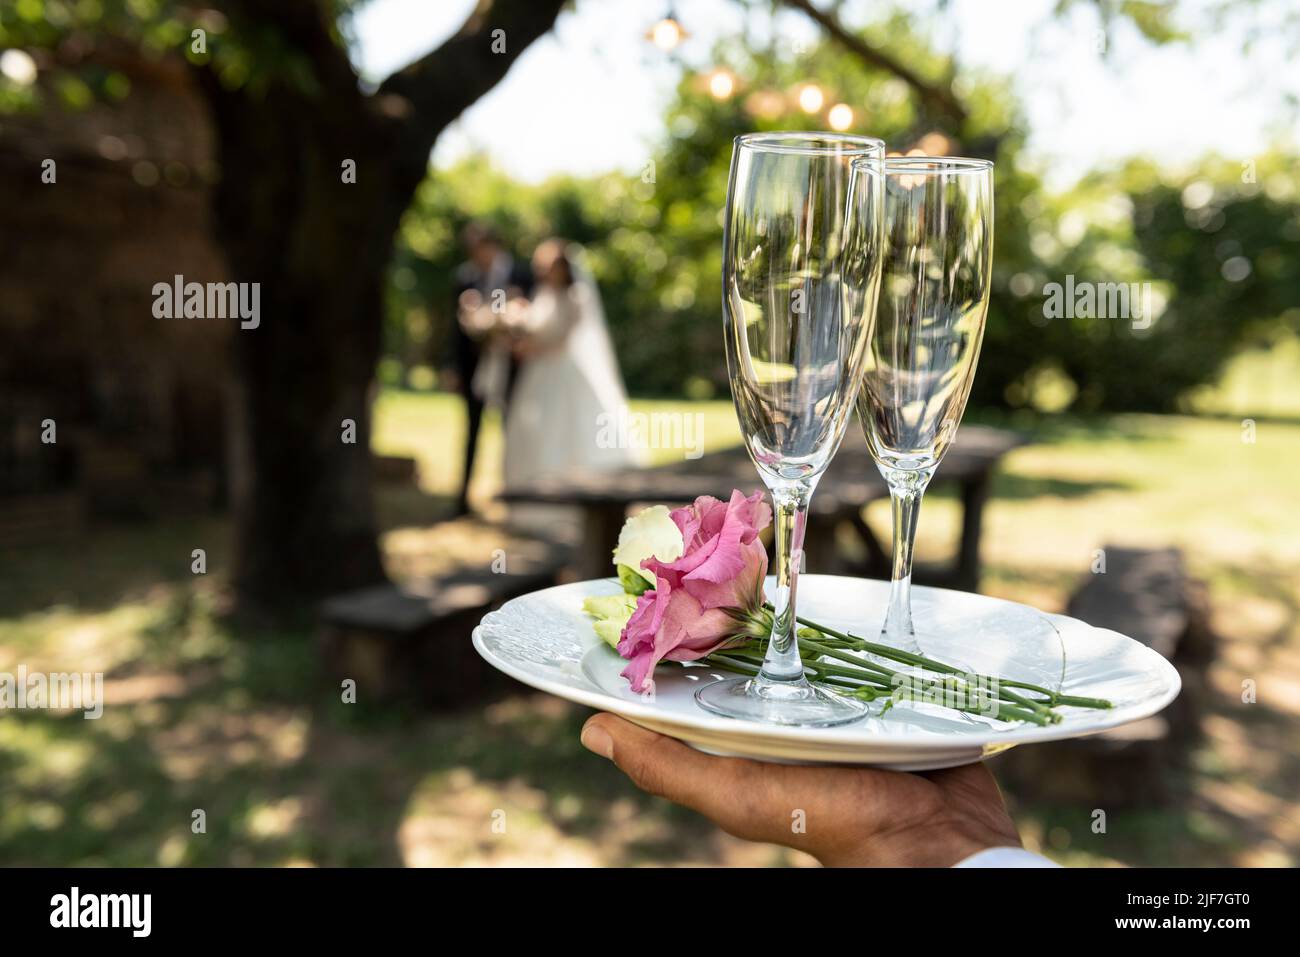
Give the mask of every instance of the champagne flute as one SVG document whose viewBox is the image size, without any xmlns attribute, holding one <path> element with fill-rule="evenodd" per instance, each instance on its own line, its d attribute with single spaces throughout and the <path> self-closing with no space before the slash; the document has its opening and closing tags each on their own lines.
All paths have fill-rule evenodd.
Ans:
<svg viewBox="0 0 1300 957">
<path fill-rule="evenodd" d="M 883 188 L 871 175 L 853 176 L 853 160 L 882 157 L 884 145 L 879 139 L 824 133 L 767 133 L 738 136 L 733 149 L 724 235 L 723 288 L 725 344 L 733 399 L 746 446 L 774 502 L 776 591 L 771 595 L 774 616 L 764 661 L 756 677 L 723 680 L 701 687 L 695 698 L 704 709 L 730 717 L 787 725 L 829 726 L 857 720 L 867 712 L 864 703 L 820 689 L 807 682 L 798 650 L 795 609 L 808 505 L 816 484 L 839 447 L 861 382 L 879 279 Z"/>
<path fill-rule="evenodd" d="M 989 298 L 993 239 L 993 165 L 990 161 L 947 157 L 908 156 L 855 161 L 855 174 L 884 182 L 883 266 L 875 320 L 863 382 L 857 404 L 868 447 L 890 491 L 893 521 L 893 555 L 889 606 L 882 631 L 882 643 L 918 654 L 922 648 L 913 622 L 910 591 L 914 537 L 923 494 L 960 424 L 973 379 L 982 340 Z"/>
</svg>

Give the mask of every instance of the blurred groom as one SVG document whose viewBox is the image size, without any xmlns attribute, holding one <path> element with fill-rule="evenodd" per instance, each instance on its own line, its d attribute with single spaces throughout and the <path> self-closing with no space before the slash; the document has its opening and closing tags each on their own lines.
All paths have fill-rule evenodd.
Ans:
<svg viewBox="0 0 1300 957">
<path fill-rule="evenodd" d="M 470 222 L 462 232 L 461 239 L 468 259 L 456 270 L 453 315 L 459 315 L 466 293 L 475 292 L 483 303 L 502 304 L 510 298 L 531 296 L 534 280 L 526 263 L 517 263 L 503 246 L 497 233 L 488 223 Z M 466 404 L 467 430 L 463 475 L 456 506 L 456 516 L 468 515 L 470 511 L 468 497 L 481 421 L 487 396 L 482 376 L 475 376 L 487 354 L 485 337 L 466 328 L 461 321 L 453 323 L 454 357 L 458 389 Z M 511 355 L 502 398 L 502 415 L 506 411 L 518 364 Z"/>
</svg>

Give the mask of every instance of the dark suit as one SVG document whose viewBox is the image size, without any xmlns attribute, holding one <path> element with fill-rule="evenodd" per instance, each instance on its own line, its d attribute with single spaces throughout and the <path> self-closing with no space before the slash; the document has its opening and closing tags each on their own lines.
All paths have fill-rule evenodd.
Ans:
<svg viewBox="0 0 1300 957">
<path fill-rule="evenodd" d="M 466 405 L 468 423 L 462 482 L 457 504 L 458 513 L 468 513 L 468 493 L 484 406 L 483 400 L 473 393 L 473 380 L 482 352 L 482 343 L 464 331 L 459 322 L 453 324 L 453 350 L 460 391 Z M 514 286 L 526 296 L 531 296 L 534 283 L 531 272 L 527 265 L 507 257 L 506 268 L 484 273 L 472 262 L 463 263 L 457 270 L 454 293 L 453 315 L 457 314 L 460 295 L 469 289 L 476 289 L 486 302 L 490 302 L 497 287 L 508 289 Z M 512 358 L 508 375 L 505 400 L 508 405 L 518 366 L 517 362 Z"/>
</svg>

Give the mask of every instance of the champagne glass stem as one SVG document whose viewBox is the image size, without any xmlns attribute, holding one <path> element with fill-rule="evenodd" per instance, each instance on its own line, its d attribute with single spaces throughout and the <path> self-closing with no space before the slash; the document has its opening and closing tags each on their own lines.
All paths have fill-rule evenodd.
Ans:
<svg viewBox="0 0 1300 957">
<path fill-rule="evenodd" d="M 920 508 L 924 492 L 933 474 L 933 469 L 906 470 L 882 467 L 881 471 L 889 487 L 892 511 L 893 542 L 892 549 L 893 560 L 889 606 L 882 632 L 882 642 L 903 651 L 920 653 L 912 621 L 910 593 L 913 564 L 913 549 Z"/>
<path fill-rule="evenodd" d="M 803 681 L 803 670 L 796 638 L 796 597 L 798 577 L 803 560 L 803 547 L 808 507 L 812 492 L 812 484 L 801 482 L 772 489 L 774 505 L 774 527 L 776 566 L 776 585 L 772 600 L 774 611 L 773 628 L 762 668 L 756 680 L 761 683 L 786 683 Z"/>
</svg>

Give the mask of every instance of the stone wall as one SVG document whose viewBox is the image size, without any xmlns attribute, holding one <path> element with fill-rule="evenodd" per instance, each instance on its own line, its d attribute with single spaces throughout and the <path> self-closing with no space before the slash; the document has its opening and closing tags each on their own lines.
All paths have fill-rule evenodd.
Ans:
<svg viewBox="0 0 1300 957">
<path fill-rule="evenodd" d="M 57 494 L 80 496 L 91 511 L 136 512 L 211 505 L 219 488 L 225 442 L 223 409 L 232 321 L 154 319 L 152 286 L 177 274 L 202 282 L 224 280 L 225 267 L 210 234 L 210 190 L 216 176 L 211 130 L 204 103 L 182 63 L 156 62 L 117 50 L 111 66 L 130 80 L 128 96 L 69 112 L 51 94 L 37 113 L 0 117 L 0 495 L 8 498 Z M 48 418 L 56 422 L 57 445 L 41 444 L 41 423 Z M 42 184 L 42 161 L 56 161 L 56 183 Z"/>
</svg>

